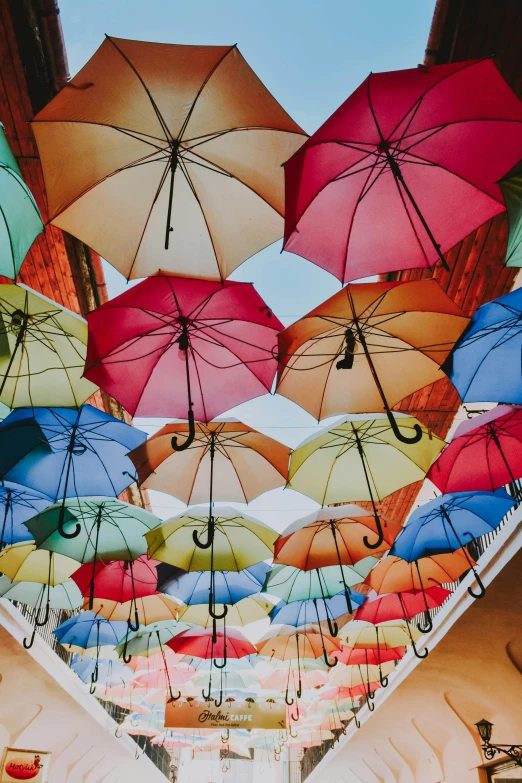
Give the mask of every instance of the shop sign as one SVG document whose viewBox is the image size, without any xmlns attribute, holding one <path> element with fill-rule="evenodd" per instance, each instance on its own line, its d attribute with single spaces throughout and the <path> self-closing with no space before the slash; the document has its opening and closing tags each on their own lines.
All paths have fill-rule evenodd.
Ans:
<svg viewBox="0 0 522 783">
<path fill-rule="evenodd" d="M 195 700 L 190 702 L 174 701 L 166 704 L 165 726 L 171 728 L 199 728 L 214 729 L 241 728 L 249 730 L 254 729 L 281 729 L 286 727 L 286 705 L 262 700 L 257 701 L 236 700 L 229 702 L 224 702 L 218 709 L 212 700 L 208 702 Z"/>
<path fill-rule="evenodd" d="M 0 783 L 11 783 L 23 781 L 30 781 L 33 783 L 45 783 L 47 776 L 47 770 L 49 763 L 51 754 L 49 752 L 28 750 L 24 749 L 6 748 L 4 751 L 0 771 Z"/>
</svg>

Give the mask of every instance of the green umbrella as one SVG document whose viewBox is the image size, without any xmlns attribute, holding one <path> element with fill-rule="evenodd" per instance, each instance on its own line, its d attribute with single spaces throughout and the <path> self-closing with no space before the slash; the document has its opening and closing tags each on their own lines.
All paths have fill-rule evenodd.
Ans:
<svg viewBox="0 0 522 783">
<path fill-rule="evenodd" d="M 161 651 L 164 645 L 178 634 L 192 627 L 189 623 L 181 622 L 169 621 L 161 621 L 142 627 L 136 632 L 128 633 L 122 641 L 115 649 L 119 656 L 128 662 L 131 656 L 138 656 L 149 657 Z"/>
<path fill-rule="evenodd" d="M 3 124 L 0 123 L 0 275 L 10 278 L 15 279 L 34 240 L 44 229 L 42 219 L 35 201 L 29 189 L 23 180 L 21 172 L 7 141 Z"/>
<path fill-rule="evenodd" d="M 0 581 L 0 596 L 36 608 L 37 612 L 44 603 L 47 594 L 50 609 L 66 610 L 72 612 L 81 607 L 83 600 L 81 592 L 75 583 L 71 580 L 53 586 L 41 584 L 34 582 L 12 581 L 6 576 L 1 576 Z"/>
<path fill-rule="evenodd" d="M 66 499 L 65 503 L 54 504 L 30 520 L 26 524 L 39 548 L 63 554 L 81 563 L 93 563 L 93 570 L 89 600 L 90 608 L 94 598 L 94 581 L 97 562 L 107 563 L 114 560 L 123 560 L 132 561 L 146 553 L 147 543 L 143 535 L 160 524 L 160 520 L 145 509 L 110 498 L 103 497 L 79 498 Z M 77 532 L 74 538 L 63 537 L 59 530 L 60 526 L 65 533 Z M 61 521 L 62 506 L 64 507 L 63 526 Z"/>
<path fill-rule="evenodd" d="M 308 571 L 303 571 L 292 566 L 281 565 L 273 567 L 267 576 L 264 586 L 263 591 L 280 598 L 287 603 L 311 599 L 330 598 L 343 591 L 343 582 L 341 574 L 341 567 L 336 565 Z M 342 570 L 344 577 L 344 583 L 349 587 L 363 582 L 367 575 L 378 562 L 377 558 L 369 556 L 352 566 L 343 565 Z"/>
<path fill-rule="evenodd" d="M 499 183 L 506 206 L 508 216 L 509 228 L 508 242 L 506 254 L 505 265 L 509 267 L 522 267 L 522 162 L 519 162 Z"/>
</svg>

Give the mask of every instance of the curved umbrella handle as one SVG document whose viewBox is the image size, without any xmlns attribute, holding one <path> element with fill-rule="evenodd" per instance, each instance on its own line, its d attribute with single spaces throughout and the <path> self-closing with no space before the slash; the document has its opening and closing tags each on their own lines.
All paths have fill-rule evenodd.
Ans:
<svg viewBox="0 0 522 783">
<path fill-rule="evenodd" d="M 189 407 L 188 414 L 188 424 L 189 428 L 188 435 L 186 439 L 183 443 L 179 445 L 177 436 L 173 436 L 171 439 L 171 444 L 173 451 L 178 452 L 184 451 L 189 448 L 194 440 L 195 436 L 195 426 L 193 410 Z"/>
<path fill-rule="evenodd" d="M 94 669 L 91 675 L 91 683 L 96 684 L 98 681 L 99 670 L 98 667 L 98 662 L 96 662 Z"/>
<path fill-rule="evenodd" d="M 212 590 L 209 590 L 209 600 L 208 607 L 209 613 L 212 618 L 216 620 L 225 618 L 228 612 L 228 608 L 227 604 L 224 604 L 224 608 L 222 613 L 216 613 L 215 609 L 215 605 L 214 598 Z M 193 535 L 197 532 L 193 531 Z"/>
<path fill-rule="evenodd" d="M 137 632 L 139 629 L 139 624 L 140 626 L 139 620 L 138 611 L 136 607 L 135 608 L 135 620 L 134 625 L 130 619 L 130 615 L 127 621 L 128 629 L 131 632 Z"/>
<path fill-rule="evenodd" d="M 389 682 L 388 676 L 383 677 L 382 672 L 383 671 L 379 670 L 379 678 L 380 684 L 382 688 L 386 688 L 388 686 Z"/>
<path fill-rule="evenodd" d="M 280 755 L 276 753 L 275 749 L 274 751 L 274 760 L 277 762 L 281 761 L 280 760 Z"/>
<path fill-rule="evenodd" d="M 170 703 L 179 700 L 181 697 L 181 692 L 178 688 L 178 695 L 176 696 L 175 697 L 172 693 L 172 691 L 170 691 L 170 697 L 169 695 L 168 703 Z"/>
<path fill-rule="evenodd" d="M 201 549 L 207 549 L 211 547 L 213 543 L 214 537 L 214 526 L 209 524 L 207 534 L 207 540 L 204 544 L 201 541 L 197 531 L 193 529 L 192 536 L 193 540 L 196 546 Z"/>
<path fill-rule="evenodd" d="M 425 613 L 425 617 L 427 624 L 426 626 L 422 626 L 418 623 L 418 629 L 421 633 L 426 634 L 430 632 L 433 628 L 433 622 L 431 616 L 427 610 Z"/>
<path fill-rule="evenodd" d="M 415 434 L 411 438 L 402 434 L 398 426 L 397 421 L 388 407 L 386 411 L 389 422 L 395 436 L 398 440 L 406 444 L 415 444 L 419 442 L 424 434 L 419 424 L 416 423 L 413 427 Z"/>
<path fill-rule="evenodd" d="M 48 598 L 46 605 L 43 620 L 39 620 L 39 610 L 35 618 L 35 626 L 41 627 L 46 625 L 49 619 L 50 611 L 50 602 Z"/>
<path fill-rule="evenodd" d="M 96 682 L 91 681 L 91 683 L 89 689 L 89 693 L 93 696 L 96 691 L 96 686 L 97 688 Z"/>
<path fill-rule="evenodd" d="M 481 579 L 475 569 L 472 569 L 479 588 L 479 592 L 477 593 L 473 592 L 472 586 L 467 588 L 468 592 L 472 597 L 476 599 L 480 599 L 484 597 L 486 592 L 486 589 Z"/>
<path fill-rule="evenodd" d="M 327 616 L 327 619 L 330 635 L 335 638 L 338 634 L 338 626 L 337 622 L 334 621 L 336 620 L 331 620 L 329 616 Z"/>
<path fill-rule="evenodd" d="M 228 743 L 228 742 L 230 738 L 230 731 L 228 727 L 225 734 L 221 734 L 221 742 L 224 744 Z"/>
<path fill-rule="evenodd" d="M 294 698 L 292 697 L 289 701 L 289 693 L 288 686 L 287 686 L 285 694 L 285 702 L 287 706 L 292 706 L 294 703 Z"/>
<path fill-rule="evenodd" d="M 218 708 L 222 705 L 223 699 L 223 693 L 224 692 L 220 691 L 219 699 L 219 703 L 215 698 L 214 703 L 217 708 Z"/>
<path fill-rule="evenodd" d="M 209 678 L 208 693 L 209 694 L 205 694 L 205 690 L 203 688 L 202 691 L 202 696 L 205 701 L 207 701 L 210 699 L 211 691 L 211 681 Z"/>
<path fill-rule="evenodd" d="M 372 701 L 371 699 L 368 699 L 366 703 L 368 708 L 370 712 L 373 712 L 375 710 L 375 706 Z"/>
<path fill-rule="evenodd" d="M 227 660 L 226 649 L 225 647 L 223 659 L 223 663 L 218 665 L 217 660 L 214 659 L 214 666 L 219 669 L 224 669 L 227 664 Z"/>
<path fill-rule="evenodd" d="M 328 658 L 328 654 L 325 649 L 323 656 L 323 657 L 326 664 L 329 668 L 333 668 L 334 667 L 338 664 L 338 660 L 337 658 L 333 658 L 333 662 L 330 662 Z"/>
<path fill-rule="evenodd" d="M 114 731 L 114 736 L 119 739 L 120 738 L 123 736 L 122 733 L 119 733 L 119 726 L 116 726 L 115 733 Z"/>
<path fill-rule="evenodd" d="M 296 704 L 296 713 L 295 717 L 294 714 L 290 713 L 290 717 L 292 721 L 297 722 L 299 721 L 300 715 L 299 706 L 300 705 Z"/>
<path fill-rule="evenodd" d="M 27 638 L 23 638 L 23 645 L 26 650 L 29 650 L 33 645 L 35 637 L 36 631 L 36 627 L 34 627 L 33 630 L 32 634 L 28 643 Z"/>
<path fill-rule="evenodd" d="M 298 733 L 297 730 L 295 734 L 293 734 L 292 729 L 293 728 L 291 724 L 289 733 L 290 737 L 294 739 L 298 737 Z"/>
<path fill-rule="evenodd" d="M 76 538 L 80 534 L 81 530 L 81 525 L 77 522 L 75 526 L 74 531 L 70 532 L 66 532 L 64 528 L 65 523 L 64 516 L 61 512 L 60 517 L 58 524 L 58 531 L 61 537 L 67 539 L 71 539 Z"/>
<path fill-rule="evenodd" d="M 377 513 L 375 513 L 374 517 L 376 524 L 378 539 L 371 544 L 367 536 L 363 536 L 363 542 L 366 548 L 373 550 L 378 549 L 382 544 L 384 540 L 384 533 L 382 527 L 381 519 Z"/>
<path fill-rule="evenodd" d="M 361 725 L 359 721 L 358 720 L 357 716 L 354 713 L 354 721 L 357 729 L 360 729 Z"/>
<path fill-rule="evenodd" d="M 412 638 L 412 648 L 416 657 L 419 659 L 423 659 L 426 658 L 429 652 L 430 651 L 426 648 L 424 649 L 423 654 L 419 653 L 419 652 L 416 647 L 415 643 Z"/>
</svg>

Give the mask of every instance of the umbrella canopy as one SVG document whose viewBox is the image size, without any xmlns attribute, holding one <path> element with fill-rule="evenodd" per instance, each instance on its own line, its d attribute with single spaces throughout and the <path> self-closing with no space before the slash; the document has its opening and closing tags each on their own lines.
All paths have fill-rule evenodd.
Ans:
<svg viewBox="0 0 522 783">
<path fill-rule="evenodd" d="M 0 576 L 0 596 L 32 607 L 39 607 L 46 603 L 46 598 L 48 593 L 49 607 L 53 609 L 58 609 L 73 612 L 81 607 L 83 600 L 81 593 L 75 583 L 71 579 L 52 586 L 34 582 L 12 581 L 6 576 Z"/>
<path fill-rule="evenodd" d="M 332 566 L 306 571 L 291 566 L 277 565 L 272 568 L 267 576 L 264 591 L 279 598 L 288 603 L 316 598 L 331 598 L 342 591 L 344 583 L 351 586 L 361 583 L 378 561 L 373 557 L 368 557 L 354 566 L 342 566 L 342 576 L 340 567 Z"/>
<path fill-rule="evenodd" d="M 94 581 L 94 598 L 107 599 L 123 603 L 136 598 L 152 595 L 156 592 L 158 584 L 156 561 L 150 560 L 145 556 L 140 556 L 135 561 L 122 560 L 108 563 L 96 562 L 94 569 L 87 563 L 83 565 L 71 576 L 76 583 L 84 596 L 89 595 L 91 588 L 91 582 Z"/>
<path fill-rule="evenodd" d="M 124 635 L 127 627 L 126 623 L 110 622 L 92 612 L 84 612 L 70 618 L 59 625 L 53 632 L 56 637 L 61 644 L 76 652 L 80 652 L 89 648 L 99 648 L 103 646 L 115 646 Z"/>
<path fill-rule="evenodd" d="M 226 620 L 226 626 L 243 626 L 266 618 L 273 609 L 275 603 L 265 600 L 264 596 L 258 595 L 252 595 L 239 601 L 231 606 L 227 605 Z M 179 618 L 185 622 L 206 628 L 212 627 L 215 619 L 209 612 L 208 603 L 208 591 L 206 604 L 198 604 L 179 607 Z M 221 615 L 225 606 L 216 601 L 215 606 L 215 612 Z"/>
<path fill-rule="evenodd" d="M 251 284 L 226 281 L 222 284 L 189 278 L 157 276 L 143 281 L 88 314 L 89 337 L 85 375 L 117 399 L 132 415 L 182 417 L 190 421 L 189 435 L 193 436 L 193 420 L 207 421 L 236 405 L 270 391 L 276 370 L 275 342 L 282 325 Z"/>
<path fill-rule="evenodd" d="M 166 660 L 168 668 L 178 662 L 179 658 L 172 661 L 169 657 L 164 660 L 162 655 L 157 657 L 151 664 L 150 660 L 158 653 L 173 654 L 167 649 L 163 649 L 170 639 L 191 627 L 187 623 L 174 622 L 171 618 L 166 622 L 158 622 L 140 628 L 134 632 L 127 633 L 124 641 L 116 647 L 116 651 L 119 655 L 142 656 L 147 660 L 149 666 L 155 666 L 161 662 L 164 666 Z"/>
<path fill-rule="evenodd" d="M 379 595 L 387 593 L 403 593 L 407 591 L 424 591 L 425 587 L 455 582 L 463 574 L 470 569 L 470 564 L 461 551 L 458 550 L 450 554 L 443 554 L 423 558 L 410 563 L 398 557 L 389 555 L 378 563 L 365 580 Z M 472 565 L 475 561 L 471 560 Z"/>
<path fill-rule="evenodd" d="M 212 629 L 193 628 L 178 635 L 167 643 L 168 647 L 178 653 L 206 659 L 217 658 L 239 658 L 256 653 L 256 647 L 250 642 L 236 629 L 226 629 L 226 633 L 223 629 L 218 628 L 216 642 L 213 642 Z"/>
<path fill-rule="evenodd" d="M 117 496 L 134 481 L 134 466 L 127 456 L 128 451 L 146 439 L 145 433 L 90 405 L 83 405 L 77 410 L 62 408 L 23 408 L 13 411 L 0 425 L 0 474 L 8 480 L 27 485 L 42 493 L 51 497 L 54 502 L 65 497 L 78 497 L 94 495 Z"/>
<path fill-rule="evenodd" d="M 508 213 L 509 228 L 508 243 L 505 261 L 506 266 L 519 268 L 522 267 L 522 169 L 520 162 L 498 182 Z"/>
<path fill-rule="evenodd" d="M 278 442 L 235 420 L 196 424 L 194 441 L 187 450 L 180 452 L 172 451 L 172 436 L 188 436 L 188 424 L 168 424 L 129 455 L 135 466 L 140 484 L 146 488 L 166 492 L 188 504 L 209 502 L 210 491 L 214 501 L 232 501 L 248 503 L 264 492 L 285 485 L 288 474 L 289 448 Z"/>
<path fill-rule="evenodd" d="M 10 545 L 32 539 L 31 535 L 24 524 L 29 519 L 46 508 L 52 501 L 48 496 L 14 482 L 2 481 L 0 485 L 0 544 Z M 10 450 L 14 447 L 16 441 L 10 443 Z"/>
<path fill-rule="evenodd" d="M 87 325 L 84 319 L 53 301 L 21 284 L 0 284 L 0 397 L 0 401 L 10 408 L 56 405 L 76 408 L 98 389 L 92 382 L 83 377 L 87 342 Z"/>
<path fill-rule="evenodd" d="M 234 46 L 190 46 L 142 42 L 108 37 L 71 83 L 79 89 L 55 97 L 32 121 L 43 167 L 51 221 L 95 249 L 128 279 L 152 276 L 161 271 L 224 280 L 243 261 L 283 235 L 284 186 L 281 165 L 302 143 L 305 134 L 270 94 Z M 116 231 L 114 226 L 125 224 L 125 232 Z M 70 150 L 80 150 L 80 155 L 68 155 Z"/>
<path fill-rule="evenodd" d="M 340 653 L 334 653 L 340 663 L 350 666 L 355 665 L 379 665 L 384 662 L 399 660 L 403 658 L 407 650 L 406 646 L 394 648 L 380 648 L 359 647 L 343 647 Z"/>
<path fill-rule="evenodd" d="M 328 635 L 322 633 L 319 625 L 308 625 L 297 628 L 287 625 L 272 627 L 257 643 L 258 654 L 282 660 L 313 658 L 319 658 L 323 653 L 323 645 L 328 654 L 340 649 L 340 642 Z"/>
<path fill-rule="evenodd" d="M 209 527 L 209 509 L 198 507 L 184 511 L 156 529 L 145 534 L 149 549 L 149 556 L 187 570 L 221 570 L 240 571 L 273 556 L 273 545 L 278 536 L 277 532 L 255 519 L 236 509 L 222 506 L 211 509 L 214 529 L 212 547 L 203 550 L 194 542 L 193 533 L 199 536 L 207 534 Z"/>
<path fill-rule="evenodd" d="M 52 552 L 37 548 L 34 541 L 18 543 L 7 547 L 0 552 L 0 572 L 5 575 L 14 582 L 35 582 L 53 587 L 67 581 L 78 567 L 78 561 L 62 554 Z"/>
<path fill-rule="evenodd" d="M 452 593 L 442 586 L 425 587 L 423 598 L 422 592 L 409 591 L 379 595 L 375 593 L 370 594 L 364 604 L 356 611 L 355 620 L 368 622 L 376 624 L 411 618 L 424 612 L 426 608 L 430 609 L 439 608 Z"/>
<path fill-rule="evenodd" d="M 411 640 L 416 641 L 421 638 L 421 632 L 414 626 L 409 627 L 404 620 L 398 620 L 377 624 L 360 620 L 351 620 L 339 632 L 339 638 L 343 645 L 353 648 L 384 650 L 411 645 Z M 393 662 L 390 669 L 393 670 Z"/>
<path fill-rule="evenodd" d="M 127 621 L 135 612 L 137 625 L 144 626 L 149 626 L 157 622 L 174 620 L 178 619 L 179 602 L 158 592 L 157 594 L 139 598 L 122 603 L 105 599 L 95 598 L 90 607 L 89 599 L 85 599 L 84 608 L 91 608 L 94 612 L 111 621 Z"/>
<path fill-rule="evenodd" d="M 100 661 L 98 665 L 98 683 L 109 688 L 129 682 L 133 676 L 132 670 L 119 661 Z M 70 664 L 70 667 L 84 683 L 90 681 L 96 665 L 95 661 L 91 658 L 83 657 L 79 654 L 75 654 Z"/>
<path fill-rule="evenodd" d="M 505 405 L 499 405 L 493 409 L 464 422 L 457 428 L 451 441 L 436 460 L 428 473 L 428 477 L 442 492 L 451 493 L 466 491 L 494 490 L 514 482 L 522 476 L 522 409 Z"/>
<path fill-rule="evenodd" d="M 20 170 L 6 138 L 4 126 L 0 122 L 0 191 L 1 195 L 0 204 L 0 275 L 13 279 L 17 277 L 23 262 L 35 238 L 42 232 L 44 228 L 41 216 L 33 196 L 24 181 Z"/>
<path fill-rule="evenodd" d="M 186 683 L 194 677 L 194 673 L 188 669 L 181 669 L 176 666 L 172 667 L 157 669 L 148 673 L 141 674 L 135 678 L 134 682 L 149 689 L 160 689 L 164 691 L 168 688 L 168 684 L 179 686 Z"/>
<path fill-rule="evenodd" d="M 285 671 L 281 670 L 277 670 L 259 680 L 259 684 L 263 689 L 270 690 L 275 690 L 283 693 L 290 680 L 290 685 L 294 687 L 294 691 L 297 687 L 297 680 L 294 670 Z M 317 670 L 308 672 L 301 672 L 302 689 L 309 690 L 317 688 L 325 684 L 327 680 L 327 672 Z"/>
<path fill-rule="evenodd" d="M 297 403 L 318 420 L 337 414 L 387 411 L 406 396 L 444 377 L 441 365 L 470 321 L 433 279 L 417 281 L 364 283 L 348 286 L 282 331 L 278 337 L 279 357 L 277 392 Z"/>
<path fill-rule="evenodd" d="M 520 356 L 522 351 L 522 289 L 517 289 L 501 297 L 479 307 L 473 316 L 470 325 L 458 342 L 446 361 L 443 368 L 457 389 L 463 402 L 503 402 L 517 404 L 522 404 Z"/>
<path fill-rule="evenodd" d="M 364 541 L 365 537 L 374 538 L 377 531 L 376 519 L 372 513 L 354 504 L 347 504 L 336 507 L 322 508 L 298 519 L 284 530 L 275 544 L 274 553 L 274 563 L 283 563 L 305 570 L 337 565 L 353 566 L 368 557 L 368 550 Z M 373 553 L 378 556 L 388 550 L 401 530 L 401 526 L 380 516 L 383 533 L 383 541 L 381 547 Z"/>
<path fill-rule="evenodd" d="M 261 562 L 237 572 L 233 571 L 217 571 L 214 576 L 215 603 L 232 605 L 249 596 L 261 591 L 270 568 L 266 563 Z M 209 591 L 211 586 L 211 571 L 192 571 L 162 581 L 159 587 L 165 593 L 172 596 L 189 605 L 208 604 Z"/>
<path fill-rule="evenodd" d="M 288 604 L 281 602 L 270 612 L 271 623 L 290 625 L 296 627 L 319 622 L 328 622 L 335 628 L 332 621 L 348 612 L 344 592 L 330 598 L 315 598 L 294 601 Z M 366 596 L 352 589 L 349 595 L 353 608 L 361 605 L 365 600 Z M 332 636 L 336 636 L 338 631 L 331 632 Z"/>
<path fill-rule="evenodd" d="M 386 676 L 394 671 L 395 667 L 394 662 L 387 662 L 380 667 L 370 665 L 366 666 L 356 665 L 347 666 L 343 665 L 338 666 L 329 676 L 329 686 L 333 686 L 352 689 L 357 686 L 361 685 L 366 686 L 372 683 L 379 684 L 381 675 Z"/>
<path fill-rule="evenodd" d="M 522 158 L 522 106 L 490 58 L 370 75 L 286 164 L 285 249 L 308 258 L 344 282 L 379 273 L 419 267 L 429 268 L 472 230 L 505 209 L 498 180 Z"/>
</svg>

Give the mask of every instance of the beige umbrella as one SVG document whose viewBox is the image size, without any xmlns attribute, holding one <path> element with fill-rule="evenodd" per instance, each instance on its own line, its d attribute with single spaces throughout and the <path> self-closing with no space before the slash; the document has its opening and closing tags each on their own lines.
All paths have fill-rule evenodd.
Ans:
<svg viewBox="0 0 522 783">
<path fill-rule="evenodd" d="M 181 433 L 186 438 L 189 426 L 184 423 L 169 424 L 129 454 L 135 466 L 140 484 L 146 488 L 168 493 L 188 504 L 224 501 L 249 502 L 266 491 L 285 485 L 287 478 L 290 449 L 278 442 L 235 420 L 225 420 L 196 424 L 195 437 L 189 448 L 183 451 L 173 451 L 172 439 Z"/>
<path fill-rule="evenodd" d="M 71 82 L 35 118 L 33 127 L 43 166 L 51 222 L 87 243 L 129 279 L 151 276 L 160 272 L 210 279 L 224 279 L 247 258 L 283 236 L 284 192 L 283 164 L 304 142 L 304 132 L 288 115 L 259 80 L 235 46 L 191 46 L 151 43 L 107 37 L 95 54 Z"/>
<path fill-rule="evenodd" d="M 227 605 L 226 625 L 242 627 L 250 623 L 265 619 L 274 607 L 274 603 L 266 600 L 263 595 L 254 595 L 243 598 L 233 605 Z M 208 604 L 181 605 L 178 610 L 178 618 L 184 622 L 208 628 L 213 626 L 213 618 L 209 611 Z M 222 615 L 225 605 L 215 603 L 215 611 Z"/>
</svg>

